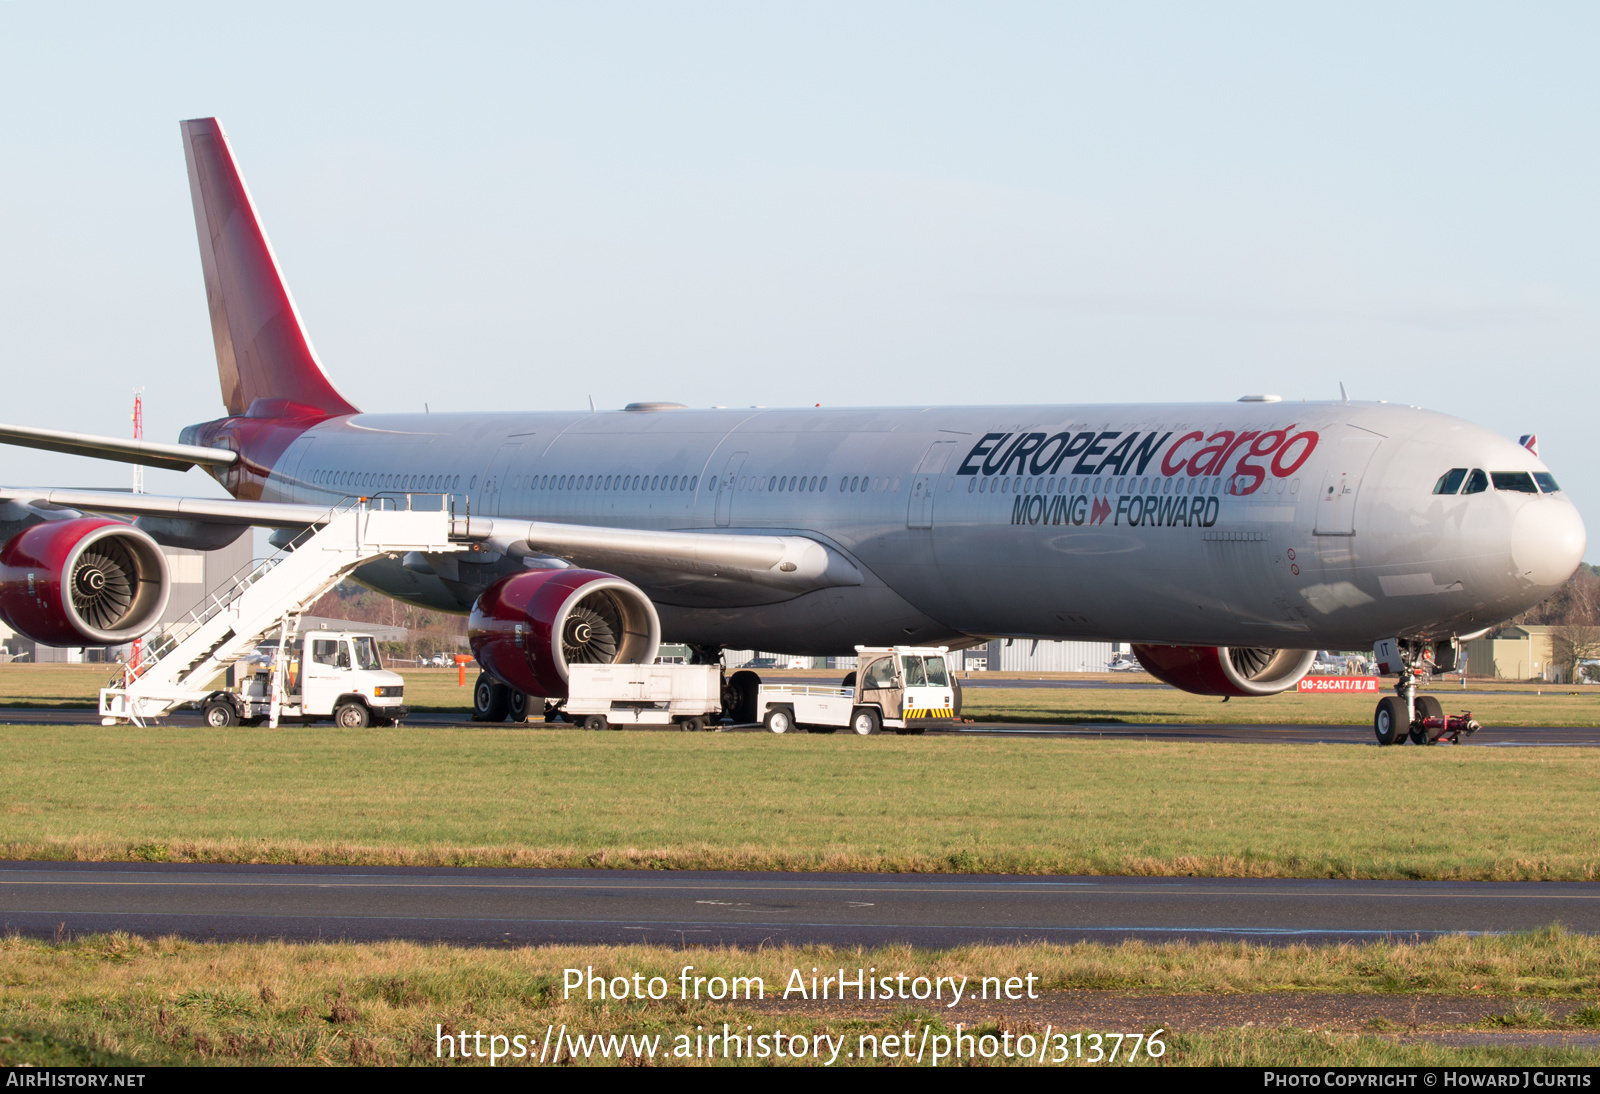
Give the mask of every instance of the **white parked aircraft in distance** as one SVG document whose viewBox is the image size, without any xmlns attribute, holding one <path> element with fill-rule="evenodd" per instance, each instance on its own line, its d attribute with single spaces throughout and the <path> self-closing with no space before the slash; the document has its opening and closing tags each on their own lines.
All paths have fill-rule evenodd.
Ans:
<svg viewBox="0 0 1600 1094">
<path fill-rule="evenodd" d="M 711 659 L 724 647 L 806 654 L 848 653 L 858 644 L 968 646 L 997 637 L 1132 640 L 1140 663 L 1166 682 L 1202 695 L 1265 696 L 1294 686 L 1322 648 L 1387 650 L 1381 667 L 1400 681 L 1374 714 L 1379 742 L 1433 738 L 1443 712 L 1415 681 L 1453 666 L 1457 642 L 1540 602 L 1571 576 L 1586 548 L 1584 524 L 1548 469 L 1530 449 L 1448 415 L 1381 403 L 1288 403 L 1266 395 L 1217 404 L 701 409 L 644 400 L 610 412 L 514 411 L 427 415 L 362 412 L 339 391 L 314 352 L 219 122 L 204 118 L 181 123 L 225 415 L 184 429 L 180 444 L 138 442 L 21 425 L 0 427 L 5 442 L 168 468 L 204 467 L 232 494 L 232 501 L 15 487 L 0 490 L 0 611 L 17 631 L 53 645 L 124 643 L 154 626 L 166 597 L 158 544 L 214 548 L 255 524 L 293 536 L 348 498 L 397 496 L 455 511 L 458 537 L 481 548 L 464 554 L 379 559 L 357 570 L 359 580 L 398 599 L 471 616 L 471 643 L 487 675 L 480 693 L 486 714 L 505 711 L 505 695 L 563 696 L 568 663 L 649 660 L 663 635 Z M 745 681 L 731 703 L 737 717 L 753 692 Z M 133 526 L 81 513 L 133 515 Z"/>
</svg>

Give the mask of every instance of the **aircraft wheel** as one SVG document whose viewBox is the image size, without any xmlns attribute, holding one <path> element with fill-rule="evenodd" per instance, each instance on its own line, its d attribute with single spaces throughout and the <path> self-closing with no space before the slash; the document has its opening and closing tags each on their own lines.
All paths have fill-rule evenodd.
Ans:
<svg viewBox="0 0 1600 1094">
<path fill-rule="evenodd" d="M 583 728 L 587 730 L 593 730 L 598 731 L 608 729 L 608 723 L 605 715 L 590 715 L 585 718 L 583 722 Z"/>
<path fill-rule="evenodd" d="M 474 700 L 474 712 L 473 717 L 474 721 L 501 722 L 506 719 L 509 708 L 509 689 L 485 672 L 480 674 L 475 684 L 473 696 Z"/>
<path fill-rule="evenodd" d="M 857 679 L 857 672 L 853 670 L 846 674 L 841 683 L 840 687 L 853 689 L 856 685 Z"/>
<path fill-rule="evenodd" d="M 759 712 L 757 708 L 760 677 L 755 671 L 743 670 L 734 673 L 728 680 L 728 694 L 725 698 L 724 714 L 736 724 L 750 724 L 759 720 Z"/>
<path fill-rule="evenodd" d="M 1405 723 L 1405 706 L 1396 697 L 1388 696 L 1380 700 L 1377 705 L 1374 717 L 1374 729 L 1378 744 L 1383 747 L 1394 744 L 1399 740 L 1403 740 L 1408 728 Z"/>
<path fill-rule="evenodd" d="M 858 735 L 874 735 L 880 732 L 881 724 L 881 719 L 876 709 L 868 707 L 860 707 L 853 712 L 851 720 L 851 729 Z"/>
<path fill-rule="evenodd" d="M 1443 718 L 1443 708 L 1440 699 L 1430 695 L 1421 695 L 1414 698 L 1414 705 L 1418 720 L 1425 718 Z M 1432 744 L 1442 733 L 1443 729 L 1426 729 L 1416 724 L 1410 731 L 1410 738 L 1413 744 Z"/>
<path fill-rule="evenodd" d="M 763 720 L 766 729 L 775 734 L 785 734 L 792 730 L 795 725 L 792 712 L 784 707 L 772 707 L 767 712 Z"/>
<path fill-rule="evenodd" d="M 529 696 L 519 690 L 507 688 L 508 715 L 511 721 L 520 723 L 526 720 L 530 702 Z"/>
<path fill-rule="evenodd" d="M 360 702 L 347 702 L 339 705 L 335 710 L 333 719 L 336 726 L 343 729 L 354 729 L 365 728 L 371 723 L 368 708 Z"/>
<path fill-rule="evenodd" d="M 219 728 L 234 726 L 238 723 L 237 713 L 232 704 L 222 700 L 206 703 L 203 713 L 205 722 L 208 727 Z"/>
</svg>

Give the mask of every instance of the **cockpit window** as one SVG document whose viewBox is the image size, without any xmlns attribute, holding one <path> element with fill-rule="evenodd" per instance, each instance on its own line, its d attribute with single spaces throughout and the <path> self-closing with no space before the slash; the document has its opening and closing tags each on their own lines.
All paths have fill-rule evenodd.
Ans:
<svg viewBox="0 0 1600 1094">
<path fill-rule="evenodd" d="M 1474 494 L 1486 491 L 1489 486 L 1488 476 L 1482 469 L 1473 469 L 1468 477 L 1466 485 L 1462 493 L 1467 494 Z"/>
<path fill-rule="evenodd" d="M 1559 492 L 1560 488 L 1551 474 L 1547 472 L 1537 472 L 1532 475 L 1543 493 L 1552 493 Z"/>
<path fill-rule="evenodd" d="M 1532 474 L 1525 472 L 1496 472 L 1491 475 L 1495 488 L 1499 490 L 1528 493 L 1538 493 Z"/>
<path fill-rule="evenodd" d="M 1439 479 L 1433 491 L 1434 495 L 1454 495 L 1458 492 L 1467 475 L 1467 469 L 1457 468 L 1448 471 Z"/>
</svg>

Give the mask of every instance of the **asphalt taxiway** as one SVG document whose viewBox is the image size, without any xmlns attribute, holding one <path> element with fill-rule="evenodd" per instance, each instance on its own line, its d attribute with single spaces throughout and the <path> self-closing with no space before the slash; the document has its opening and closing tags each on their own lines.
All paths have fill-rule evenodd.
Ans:
<svg viewBox="0 0 1600 1094">
<path fill-rule="evenodd" d="M 1557 922 L 1585 934 L 1600 931 L 1600 883 L 1463 882 L 783 873 L 318 867 L 182 864 L 0 862 L 0 928 L 38 936 L 115 931 L 221 940 L 412 940 L 474 945 L 561 943 L 739 944 L 826 943 L 841 945 L 999 943 L 1191 939 L 1329 942 L 1526 931 Z"/>
</svg>

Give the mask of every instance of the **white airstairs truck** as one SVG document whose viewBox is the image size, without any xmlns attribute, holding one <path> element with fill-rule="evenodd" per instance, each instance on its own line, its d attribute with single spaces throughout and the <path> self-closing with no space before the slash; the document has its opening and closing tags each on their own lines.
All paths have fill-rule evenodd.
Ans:
<svg viewBox="0 0 1600 1094">
<path fill-rule="evenodd" d="M 277 653 L 265 680 L 267 724 L 275 727 L 280 717 L 293 713 L 300 697 L 288 689 L 284 662 L 295 640 L 300 614 L 358 566 L 380 557 L 415 551 L 432 554 L 467 550 L 470 544 L 452 541 L 453 514 L 447 507 L 432 510 L 377 508 L 360 499 L 331 510 L 326 521 L 299 538 L 296 547 L 250 567 L 213 592 L 191 615 L 147 646 L 140 661 L 125 668 L 119 680 L 99 693 L 101 724 L 145 724 L 188 704 L 203 704 L 215 694 L 211 686 L 216 677 L 267 639 L 277 638 Z"/>
</svg>

